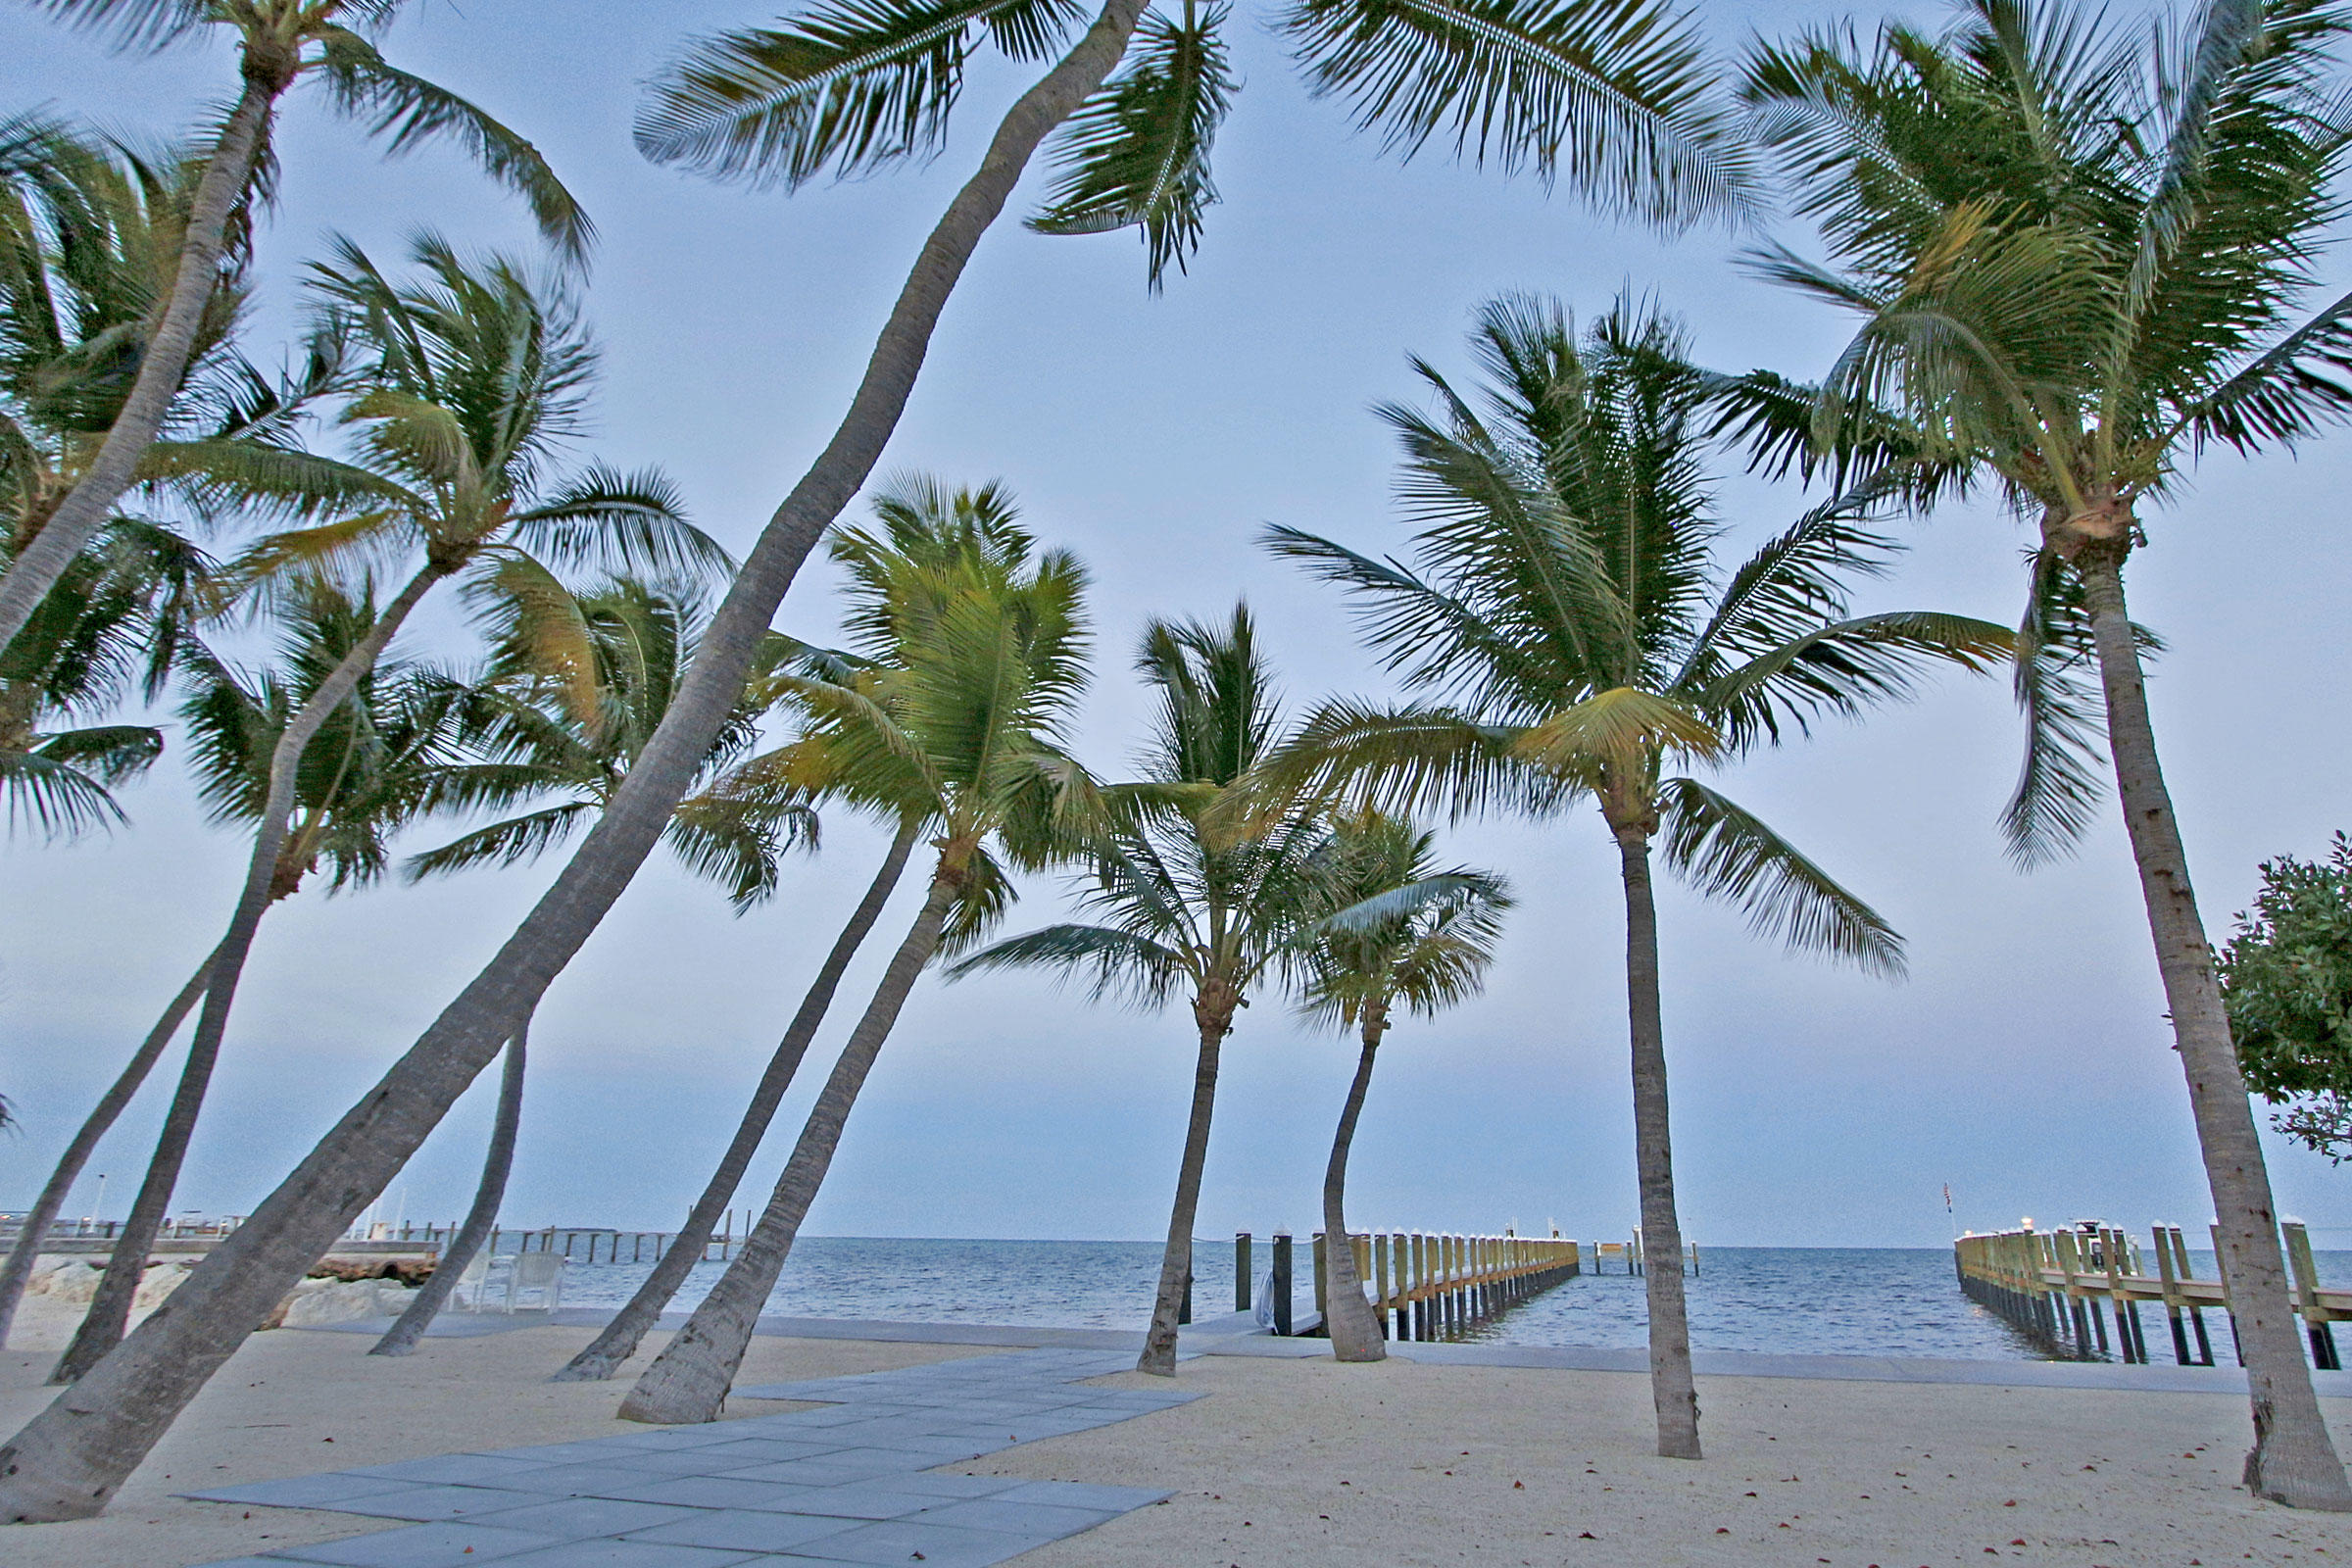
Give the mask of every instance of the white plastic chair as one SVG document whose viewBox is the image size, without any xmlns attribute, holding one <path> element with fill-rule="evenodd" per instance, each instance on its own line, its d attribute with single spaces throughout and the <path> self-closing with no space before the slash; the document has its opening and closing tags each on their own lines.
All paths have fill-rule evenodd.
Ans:
<svg viewBox="0 0 2352 1568">
<path fill-rule="evenodd" d="M 487 1281 L 492 1259 L 487 1250 L 478 1250 L 461 1273 L 453 1290 L 449 1305 L 452 1310 L 479 1312 L 486 1308 Z"/>
<path fill-rule="evenodd" d="M 560 1306 L 563 1277 L 566 1260 L 561 1254 L 545 1251 L 517 1253 L 508 1282 L 507 1310 L 512 1312 L 517 1309 L 523 1297 L 532 1292 L 538 1293 L 542 1298 L 537 1306 L 551 1312 Z"/>
</svg>

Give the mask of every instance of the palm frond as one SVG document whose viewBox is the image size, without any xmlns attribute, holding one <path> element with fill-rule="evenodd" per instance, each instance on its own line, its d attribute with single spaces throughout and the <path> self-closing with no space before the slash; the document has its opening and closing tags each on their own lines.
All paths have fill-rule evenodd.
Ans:
<svg viewBox="0 0 2352 1568">
<path fill-rule="evenodd" d="M 146 771 L 164 754 L 165 740 L 162 731 L 150 726 L 115 724 L 79 727 L 41 736 L 31 749 L 35 756 L 69 765 L 110 789 Z"/>
<path fill-rule="evenodd" d="M 1010 968 L 1049 968 L 1085 985 L 1091 1000 L 1121 997 L 1139 1005 L 1160 1005 L 1178 995 L 1191 972 L 1183 954 L 1143 936 L 1111 927 L 1067 923 L 1051 926 L 1002 941 L 960 959 L 946 971 L 950 979 L 960 979 L 975 973 Z"/>
<path fill-rule="evenodd" d="M 1199 242 L 1204 210 L 1217 200 L 1209 166 L 1210 148 L 1236 89 L 1220 34 L 1229 8 L 1213 4 L 1181 24 L 1149 13 L 1139 24 L 1123 70 L 1075 111 L 1056 135 L 1054 154 L 1063 171 L 1029 227 L 1050 234 L 1087 234 L 1138 226 L 1146 242 L 1149 287 L 1156 293 L 1171 261 L 1182 271 Z"/>
<path fill-rule="evenodd" d="M 0 797 L 5 797 L 10 836 L 23 829 L 36 830 L 52 841 L 96 827 L 111 827 L 127 819 L 103 783 L 68 760 L 50 758 L 34 752 L 0 749 Z"/>
<path fill-rule="evenodd" d="M 1659 753 L 1704 760 L 1721 754 L 1725 740 L 1705 717 L 1675 699 L 1628 687 L 1617 687 L 1597 694 L 1548 716 L 1520 733 L 1512 742 L 1512 753 L 1564 780 L 1592 788 L 1605 772 L 1640 771 L 1645 759 Z"/>
<path fill-rule="evenodd" d="M 2104 717 L 2080 579 L 2053 553 L 2036 553 L 2027 612 L 2014 639 L 2013 691 L 2026 719 L 2027 740 L 2018 782 L 2000 819 L 2008 856 L 2020 869 L 2034 869 L 2069 855 L 2093 821 L 2105 794 Z"/>
<path fill-rule="evenodd" d="M 1848 960 L 1873 973 L 1896 977 L 1903 969 L 1902 940 L 1879 915 L 1749 812 L 1693 779 L 1667 779 L 1659 797 L 1663 820 L 1662 855 L 1668 866 L 1701 895 L 1734 903 L 1744 911 L 1751 931 L 1794 949 Z"/>
<path fill-rule="evenodd" d="M 627 474 L 597 464 L 514 515 L 508 536 L 518 546 L 567 568 L 640 572 L 691 581 L 725 581 L 738 566 L 731 555 L 686 517 L 682 496 L 674 482 L 657 468 Z"/>
<path fill-rule="evenodd" d="M 465 834 L 440 847 L 412 856 L 403 867 L 404 878 L 411 883 L 483 864 L 512 865 L 534 859 L 548 849 L 562 843 L 598 813 L 600 808 L 589 802 L 569 802 L 493 823 Z"/>
</svg>

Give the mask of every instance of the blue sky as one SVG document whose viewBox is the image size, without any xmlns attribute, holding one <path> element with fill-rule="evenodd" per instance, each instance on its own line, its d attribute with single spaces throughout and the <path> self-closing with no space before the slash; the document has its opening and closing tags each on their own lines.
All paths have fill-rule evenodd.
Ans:
<svg viewBox="0 0 2352 1568">
<path fill-rule="evenodd" d="M 1079 749 L 1105 772 L 1127 760 L 1142 716 L 1127 662 L 1144 618 L 1255 607 L 1293 698 L 1382 689 L 1335 596 L 1262 557 L 1253 536 L 1278 520 L 1385 552 L 1403 540 L 1376 400 L 1414 397 L 1408 354 L 1459 372 L 1471 311 L 1498 291 L 1553 292 L 1589 315 L 1629 287 L 1683 315 L 1710 363 L 1814 372 L 1838 346 L 1842 323 L 1740 272 L 1740 235 L 1658 237 L 1593 220 L 1568 199 L 1432 157 L 1402 167 L 1302 91 L 1258 10 L 1237 17 L 1232 42 L 1246 91 L 1217 150 L 1218 205 L 1191 272 L 1150 297 L 1133 236 L 1046 239 L 1001 223 L 956 293 L 885 467 L 1011 484 L 1035 531 L 1089 561 L 1100 654 Z M 1701 1244 L 1936 1245 L 1948 1181 L 1964 1224 L 2095 1215 L 2135 1228 L 2209 1214 L 2128 853 L 2111 810 L 2073 862 L 2024 878 L 2003 862 L 1992 821 L 2014 774 L 2019 731 L 1998 683 L 1950 680 L 1913 705 L 1745 764 L 1723 785 L 1877 904 L 1910 939 L 1911 977 L 1895 986 L 1778 953 L 1724 910 L 1663 896 L 1667 1019 L 1685 1228 Z M 541 144 L 604 232 L 586 302 L 608 353 L 593 453 L 669 468 L 705 526 L 741 548 L 830 430 L 908 260 L 1018 80 L 996 64 L 974 71 L 955 140 L 931 166 L 788 197 L 718 187 L 643 163 L 627 138 L 638 84 L 681 41 L 676 8 L 545 1 L 416 8 L 385 41 L 390 57 L 470 95 Z M 1351 1211 L 1361 1224 L 1622 1234 L 1634 1216 L 1618 896 L 1612 848 L 1592 812 L 1548 823 L 1470 822 L 1446 836 L 1450 857 L 1507 870 L 1521 898 L 1488 997 L 1393 1036 L 1358 1141 Z M 1190 1018 L 1095 1008 L 1026 977 L 920 989 L 859 1105 L 810 1227 L 838 1234 L 1142 1238 L 1162 1229 L 1191 1071 Z M 744 917 L 660 860 L 650 865 L 541 1009 L 510 1222 L 673 1227 L 881 843 L 843 817 L 769 906 Z M 2352 439 L 2301 455 L 2208 462 L 2131 567 L 2135 613 L 2169 640 L 2151 697 L 2210 925 L 2223 935 L 2267 855 L 2318 853 L 2346 816 L 2341 515 Z M 0 1073 L 28 1126 L 0 1146 L 0 1204 L 27 1201 L 72 1125 L 218 932 L 242 860 L 167 763 L 129 795 L 132 828 L 72 846 L 0 848 Z M 289 904 L 265 924 L 180 1203 L 217 1212 L 249 1207 L 457 991 L 554 873 L 540 867 Z M 300 265 L 341 230 L 387 258 L 421 223 L 469 245 L 532 246 L 514 207 L 452 156 L 391 162 L 303 92 L 278 134 L 283 189 L 262 244 L 257 349 L 283 335 Z M 1200 1232 L 1307 1225 L 1351 1054 L 1265 996 L 1231 1038 Z M 16 7 L 0 12 L 0 109 L 44 105 L 141 137 L 184 127 L 234 81 L 224 49 L 123 58 Z M 1901 529 L 1912 553 L 1865 603 L 2016 616 L 2024 534 L 2000 514 L 1958 508 Z M 385 1209 L 446 1219 L 467 1197 L 494 1084 L 485 1077 L 386 1196 Z M 2352 1226 L 2345 1176 L 2275 1145 L 2281 1206 L 2319 1226 Z M 1733 476 L 1720 493 L 1735 552 L 1793 517 L 1798 495 Z M 95 1161 L 119 1213 L 164 1099 L 152 1090 Z M 1722 45 L 1840 16 L 1806 4 L 1704 8 Z M 808 569 L 778 619 L 796 630 L 831 625 L 830 577 Z M 753 1179 L 762 1196 L 814 1085 L 794 1096 Z M 1059 887 L 1029 885 L 1008 930 L 1055 917 Z M 770 11 L 734 2 L 693 8 L 696 25 L 759 24 Z M 416 646 L 462 646 L 447 615 Z M 861 1000 L 879 953 L 843 989 Z"/>
</svg>

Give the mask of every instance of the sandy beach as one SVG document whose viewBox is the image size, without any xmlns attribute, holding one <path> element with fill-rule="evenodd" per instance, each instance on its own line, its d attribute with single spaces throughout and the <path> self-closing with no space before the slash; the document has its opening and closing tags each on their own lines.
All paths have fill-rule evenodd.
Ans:
<svg viewBox="0 0 2352 1568">
<path fill-rule="evenodd" d="M 2111 1568 L 2240 1562 L 2352 1562 L 2352 1521 L 2256 1503 L 2233 1486 L 2247 1421 L 2239 1396 L 1703 1378 L 1708 1459 L 1693 1465 L 1649 1457 L 1645 1384 L 1637 1375 L 1542 1369 L 1214 1356 L 1185 1362 L 1180 1381 L 1211 1397 L 1110 1427 L 1039 1442 L 954 1468 L 970 1473 L 1168 1489 L 1173 1497 L 1019 1559 L 1042 1568 L 1283 1568 L 1296 1564 L 1773 1564 L 1941 1568 L 1994 1557 Z M 543 1380 L 591 1331 L 553 1326 L 474 1339 L 430 1340 L 409 1360 L 369 1358 L 365 1335 L 286 1331 L 255 1335 L 99 1520 L 9 1530 L 1 1557 L 15 1568 L 172 1568 L 384 1529 L 385 1522 L 345 1515 L 183 1501 L 173 1492 L 438 1454 L 637 1431 L 612 1418 L 619 1385 L 552 1385 Z M 879 1370 L 991 1351 L 972 1347 L 760 1337 L 743 1371 L 746 1384 Z M 0 1416 L 13 1429 L 49 1396 L 39 1383 L 71 1311 L 35 1300 L 5 1362 Z M 793 1405 L 739 1399 L 731 1417 L 770 1414 Z M 2329 1401 L 2340 1434 L 2352 1438 L 2352 1401 Z M 1128 1373 L 1102 1385 L 1160 1386 Z"/>
</svg>

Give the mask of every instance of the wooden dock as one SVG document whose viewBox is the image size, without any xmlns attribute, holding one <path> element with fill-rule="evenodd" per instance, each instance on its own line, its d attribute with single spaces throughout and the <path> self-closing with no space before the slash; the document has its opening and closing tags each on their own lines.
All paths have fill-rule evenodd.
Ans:
<svg viewBox="0 0 2352 1568">
<path fill-rule="evenodd" d="M 2233 1354 L 2236 1339 L 2226 1277 L 2194 1278 L 2180 1226 L 2155 1225 L 2146 1250 L 2123 1230 L 2092 1220 L 2046 1233 L 2030 1227 L 1988 1234 L 1969 1233 L 1954 1241 L 1956 1269 L 1963 1292 L 2039 1344 L 2068 1357 L 2148 1363 L 2150 1355 L 2140 1311 L 2142 1303 L 2163 1306 L 2177 1364 L 2212 1366 L 2216 1361 L 2205 1313 L 2218 1308 L 2230 1322 Z M 2341 1368 L 2331 1324 L 2352 1319 L 2352 1291 L 2321 1288 L 2306 1226 L 2290 1220 L 2281 1227 L 2294 1286 L 2293 1308 L 2303 1320 L 2314 1365 L 2326 1371 Z M 2217 1234 L 2212 1239 L 2216 1259 L 2222 1255 Z"/>
<path fill-rule="evenodd" d="M 1373 1232 L 1349 1236 L 1357 1275 L 1366 1288 L 1385 1336 L 1413 1342 L 1446 1339 L 1582 1272 L 1582 1248 L 1573 1240 L 1523 1238 L 1507 1232 L 1497 1235 Z M 1271 1298 L 1275 1335 L 1293 1334 L 1293 1237 L 1278 1230 L 1272 1239 Z M 1236 1309 L 1253 1310 L 1255 1287 L 1250 1233 L 1236 1236 Z M 1327 1241 L 1316 1232 L 1310 1243 L 1315 1309 L 1319 1320 L 1328 1302 Z"/>
</svg>

